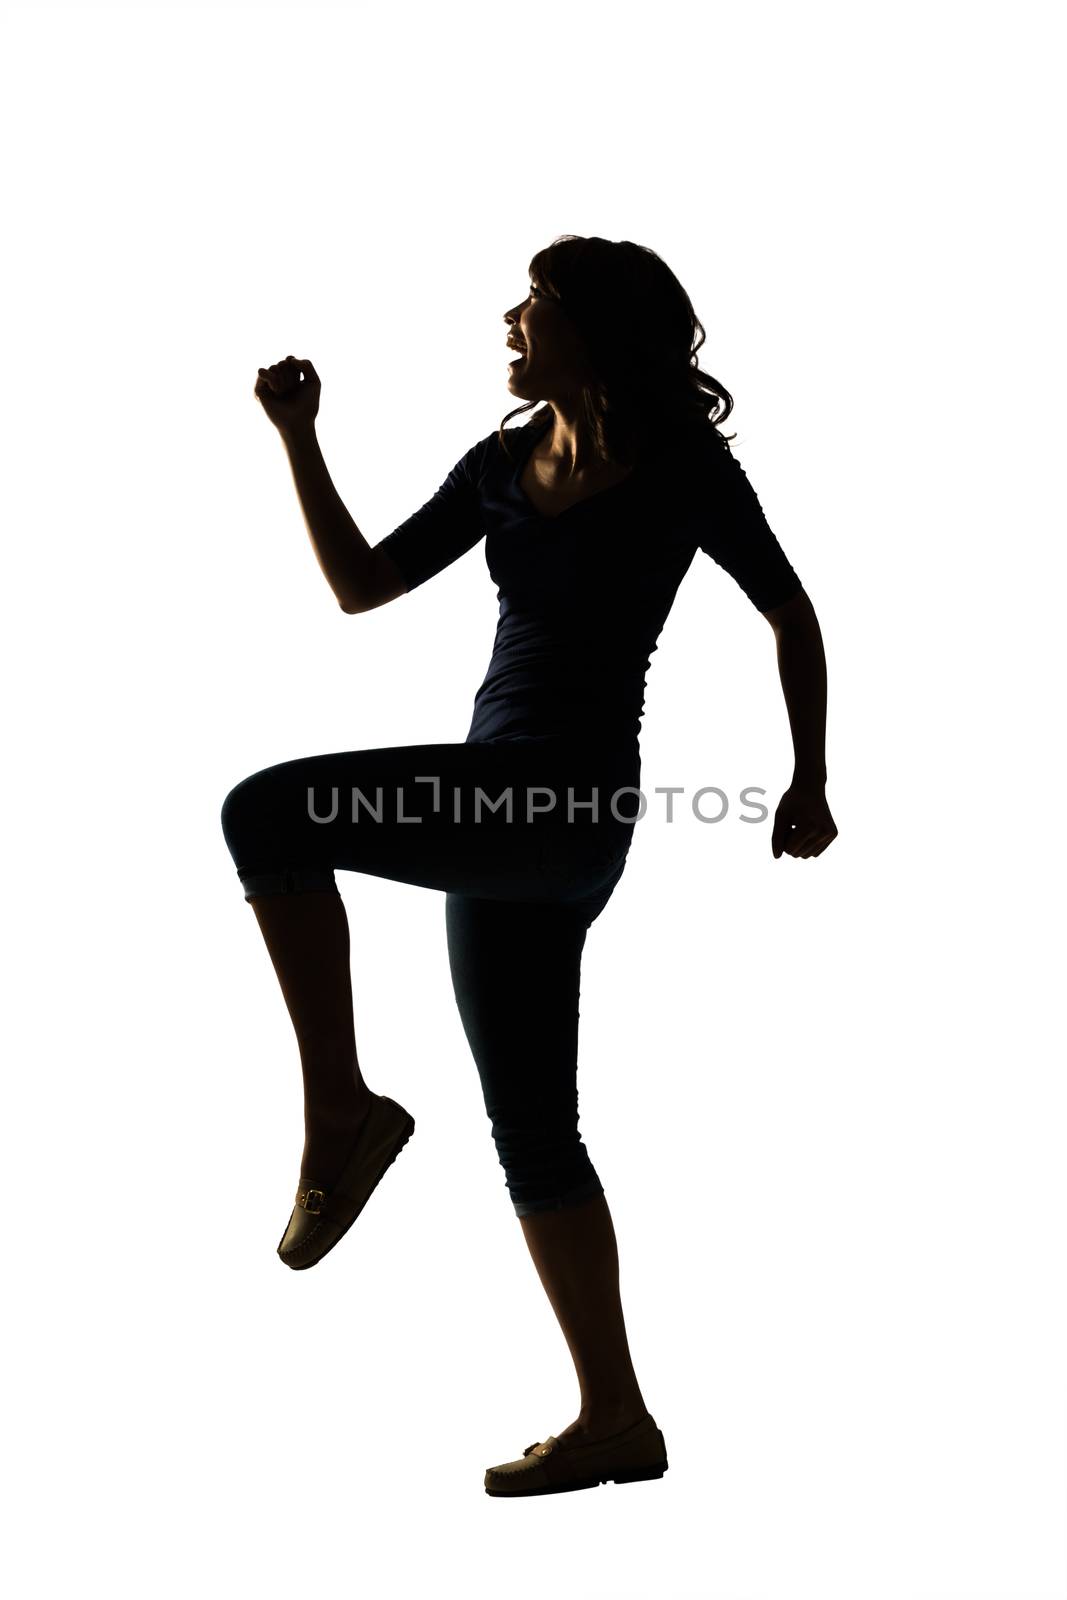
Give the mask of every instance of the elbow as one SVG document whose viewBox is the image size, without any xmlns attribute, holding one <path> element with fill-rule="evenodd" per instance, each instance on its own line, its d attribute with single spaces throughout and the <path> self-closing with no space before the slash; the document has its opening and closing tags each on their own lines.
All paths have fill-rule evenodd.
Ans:
<svg viewBox="0 0 1067 1600">
<path fill-rule="evenodd" d="M 815 613 L 810 598 L 802 587 L 786 601 L 762 613 L 775 634 L 785 627 L 798 622 L 810 623 L 815 620 Z"/>
</svg>

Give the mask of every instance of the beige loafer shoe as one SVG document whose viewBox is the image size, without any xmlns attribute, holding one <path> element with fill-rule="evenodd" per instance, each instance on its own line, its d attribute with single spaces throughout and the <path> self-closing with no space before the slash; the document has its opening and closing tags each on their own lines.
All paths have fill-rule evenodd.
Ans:
<svg viewBox="0 0 1067 1600">
<path fill-rule="evenodd" d="M 302 1179 L 296 1195 L 296 1202 L 287 1227 L 276 1251 L 285 1264 L 297 1271 L 313 1266 L 338 1243 L 359 1215 L 383 1175 L 410 1138 L 416 1125 L 408 1112 L 391 1098 L 371 1093 L 371 1106 L 354 1148 L 338 1180 L 331 1190 Z"/>
<path fill-rule="evenodd" d="M 525 1496 L 590 1488 L 607 1482 L 624 1483 L 660 1478 L 668 1469 L 665 1441 L 650 1413 L 619 1434 L 584 1444 L 567 1437 L 560 1439 L 554 1436 L 526 1448 L 523 1458 L 486 1469 L 485 1490 L 490 1496 Z"/>
</svg>

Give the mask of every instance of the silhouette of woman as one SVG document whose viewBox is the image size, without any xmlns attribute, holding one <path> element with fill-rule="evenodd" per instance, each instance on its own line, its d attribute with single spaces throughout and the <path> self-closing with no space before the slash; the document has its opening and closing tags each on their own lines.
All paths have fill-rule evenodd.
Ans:
<svg viewBox="0 0 1067 1600">
<path fill-rule="evenodd" d="M 271 957 L 296 1033 L 304 1079 L 305 1139 L 297 1199 L 277 1253 L 296 1270 L 314 1266 L 343 1236 L 415 1127 L 404 1107 L 368 1089 L 356 1055 L 346 911 L 333 874 L 339 867 L 443 891 L 450 973 L 510 1198 L 576 1367 L 582 1405 L 574 1423 L 485 1475 L 489 1494 L 526 1494 L 662 1475 L 666 1448 L 639 1390 L 623 1325 L 616 1240 L 604 1192 L 578 1130 L 577 1063 L 580 965 L 586 934 L 619 883 L 641 806 L 639 735 L 647 668 L 681 579 L 699 548 L 723 566 L 772 626 L 795 753 L 794 779 L 778 805 L 771 839 L 774 856 L 817 857 L 837 834 L 825 797 L 825 662 L 816 614 L 718 425 L 733 410 L 730 394 L 695 363 L 705 333 L 680 282 L 655 252 L 633 244 L 563 234 L 531 260 L 529 295 L 503 316 L 516 351 L 507 384 L 523 402 L 463 455 L 428 503 L 372 548 L 333 488 L 314 433 L 321 386 L 312 362 L 291 357 L 259 371 L 254 392 L 284 441 L 314 552 L 343 611 L 356 615 L 391 601 L 429 579 L 481 540 L 501 606 L 492 656 L 465 742 L 349 751 L 288 760 L 239 781 L 222 804 L 222 831 Z M 541 402 L 532 419 L 505 434 L 504 423 Z"/>
</svg>

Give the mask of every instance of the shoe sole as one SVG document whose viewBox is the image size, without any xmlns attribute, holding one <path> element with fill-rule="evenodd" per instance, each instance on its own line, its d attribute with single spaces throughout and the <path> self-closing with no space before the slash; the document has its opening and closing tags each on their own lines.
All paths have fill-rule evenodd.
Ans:
<svg viewBox="0 0 1067 1600">
<path fill-rule="evenodd" d="M 359 1217 L 384 1176 L 412 1136 L 415 1129 L 414 1119 L 409 1117 L 408 1122 L 401 1137 L 382 1167 L 359 1207 L 348 1220 L 335 1239 L 321 1253 L 306 1261 L 294 1262 L 279 1250 L 275 1253 L 293 1271 L 306 1270 L 316 1265 L 338 1245 Z"/>
<path fill-rule="evenodd" d="M 558 1483 L 527 1490 L 515 1491 L 486 1487 L 485 1492 L 492 1497 L 509 1498 L 524 1498 L 536 1495 L 581 1490 L 595 1487 L 612 1482 L 619 1484 L 660 1479 L 668 1469 L 669 1464 L 665 1462 L 655 1466 L 633 1469 L 577 1481 Z"/>
</svg>

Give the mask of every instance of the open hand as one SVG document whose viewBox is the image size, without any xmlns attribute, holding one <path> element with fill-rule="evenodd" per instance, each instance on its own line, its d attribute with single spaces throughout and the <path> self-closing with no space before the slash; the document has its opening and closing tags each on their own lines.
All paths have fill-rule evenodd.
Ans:
<svg viewBox="0 0 1067 1600">
<path fill-rule="evenodd" d="M 771 839 L 773 856 L 777 859 L 784 852 L 798 858 L 818 856 L 836 837 L 838 831 L 828 807 L 823 786 L 793 784 L 783 795 L 776 810 Z"/>
<path fill-rule="evenodd" d="M 321 390 L 321 382 L 310 360 L 298 360 L 290 355 L 283 361 L 258 370 L 255 393 L 268 417 L 283 434 L 310 425 L 317 415 Z"/>
</svg>

